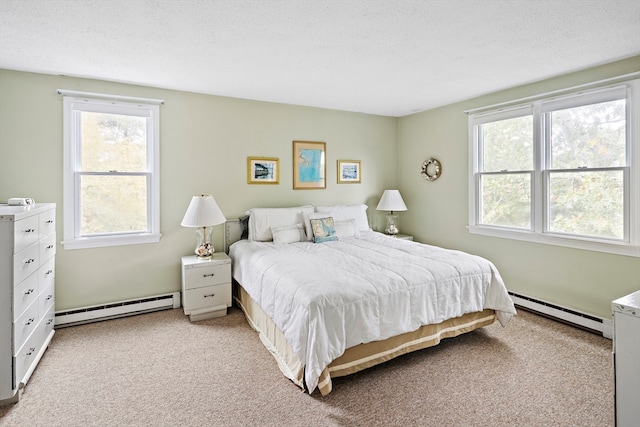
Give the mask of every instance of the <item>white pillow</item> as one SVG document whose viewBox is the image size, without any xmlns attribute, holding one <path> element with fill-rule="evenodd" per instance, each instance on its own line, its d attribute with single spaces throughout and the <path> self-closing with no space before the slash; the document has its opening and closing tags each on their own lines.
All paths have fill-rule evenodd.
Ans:
<svg viewBox="0 0 640 427">
<path fill-rule="evenodd" d="M 319 219 L 326 218 L 332 215 L 328 213 L 308 213 L 304 212 L 303 215 L 304 224 L 306 235 L 306 241 L 313 241 L 313 233 L 310 220 L 313 219 Z"/>
<path fill-rule="evenodd" d="M 322 206 L 316 206 L 316 212 L 330 213 L 334 220 L 339 221 L 351 219 L 355 219 L 359 231 L 370 230 L 366 213 L 368 206 L 364 204 L 358 204 L 356 205 L 344 205 Z"/>
<path fill-rule="evenodd" d="M 335 221 L 334 224 L 336 236 L 340 239 L 347 237 L 357 237 L 361 234 L 358 229 L 356 221 L 353 219 L 347 220 Z"/>
<path fill-rule="evenodd" d="M 297 224 L 303 222 L 302 213 L 311 213 L 315 210 L 312 205 L 307 205 L 303 206 L 286 208 L 253 208 L 246 212 L 250 215 L 249 222 L 249 227 L 248 240 L 253 241 L 273 241 L 271 226 L 284 226 Z"/>
<path fill-rule="evenodd" d="M 280 226 L 272 226 L 271 230 L 273 237 L 273 242 L 277 244 L 283 244 L 306 241 L 306 238 L 303 223 L 299 223 L 294 225 Z"/>
</svg>

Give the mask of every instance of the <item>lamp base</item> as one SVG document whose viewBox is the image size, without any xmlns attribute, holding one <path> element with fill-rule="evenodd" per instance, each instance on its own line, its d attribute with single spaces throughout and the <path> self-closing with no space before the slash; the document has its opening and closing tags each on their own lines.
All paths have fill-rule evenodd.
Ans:
<svg viewBox="0 0 640 427">
<path fill-rule="evenodd" d="M 197 237 L 198 238 L 197 245 L 194 252 L 201 259 L 206 259 L 211 258 L 215 251 L 213 246 L 211 242 L 211 238 L 213 229 L 212 227 L 201 227 L 196 229 Z"/>
<path fill-rule="evenodd" d="M 399 233 L 398 224 L 398 220 L 397 215 L 391 213 L 387 215 L 387 226 L 385 230 L 385 233 L 389 235 L 395 236 Z"/>
<path fill-rule="evenodd" d="M 196 248 L 195 253 L 199 260 L 200 259 L 208 259 L 212 258 L 214 251 L 212 248 L 208 247 L 206 246 L 207 245 Z"/>
</svg>

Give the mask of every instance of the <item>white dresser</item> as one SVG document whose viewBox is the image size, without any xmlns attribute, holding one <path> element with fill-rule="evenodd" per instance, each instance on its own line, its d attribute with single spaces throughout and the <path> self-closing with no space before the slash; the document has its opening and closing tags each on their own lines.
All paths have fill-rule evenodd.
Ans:
<svg viewBox="0 0 640 427">
<path fill-rule="evenodd" d="M 55 223 L 55 203 L 43 203 L 29 206 L 14 206 L 0 205 L 0 405 L 17 402 L 23 389 L 48 346 L 54 334 L 55 315 L 54 290 L 56 242 Z"/>
<path fill-rule="evenodd" d="M 616 425 L 622 427 L 640 426 L 640 290 L 631 294 L 613 301 L 612 306 L 614 322 L 614 340 L 613 344 L 614 356 L 615 386 L 615 403 Z"/>
</svg>

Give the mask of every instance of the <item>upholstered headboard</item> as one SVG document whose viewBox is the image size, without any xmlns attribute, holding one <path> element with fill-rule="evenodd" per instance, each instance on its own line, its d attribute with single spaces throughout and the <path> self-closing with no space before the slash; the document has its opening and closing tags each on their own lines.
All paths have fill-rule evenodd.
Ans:
<svg viewBox="0 0 640 427">
<path fill-rule="evenodd" d="M 248 228 L 247 224 L 249 216 L 244 216 L 244 217 L 233 219 L 227 220 L 225 223 L 224 246 L 225 253 L 229 253 L 229 246 L 239 240 L 248 238 Z"/>
</svg>

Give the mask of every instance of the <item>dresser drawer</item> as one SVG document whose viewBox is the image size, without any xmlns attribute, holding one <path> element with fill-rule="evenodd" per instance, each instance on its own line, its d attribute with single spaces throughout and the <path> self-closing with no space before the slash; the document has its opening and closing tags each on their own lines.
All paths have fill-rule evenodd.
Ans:
<svg viewBox="0 0 640 427">
<path fill-rule="evenodd" d="M 38 354 L 44 342 L 44 328 L 37 328 L 35 332 L 30 336 L 21 348 L 19 348 L 15 355 L 15 365 L 16 369 L 15 372 L 17 385 L 22 381 L 30 367 L 35 361 Z"/>
<path fill-rule="evenodd" d="M 14 253 L 18 253 L 29 246 L 34 243 L 39 239 L 39 235 L 38 231 L 39 225 L 38 215 L 33 215 L 33 216 L 19 220 L 14 223 Z"/>
<path fill-rule="evenodd" d="M 39 241 L 39 249 L 40 261 L 41 263 L 53 257 L 56 253 L 56 234 L 55 231 Z"/>
<path fill-rule="evenodd" d="M 41 287 L 41 291 L 38 297 L 39 311 L 40 314 L 45 313 L 54 308 L 54 295 L 55 289 L 53 280 L 45 287 Z"/>
<path fill-rule="evenodd" d="M 38 314 L 39 304 L 34 301 L 25 311 L 13 324 L 14 334 L 14 350 L 22 347 L 31 334 L 35 331 L 39 321 L 40 320 Z"/>
<path fill-rule="evenodd" d="M 55 324 L 55 310 L 53 304 L 51 306 L 45 314 L 40 323 L 38 328 L 43 330 L 42 339 L 46 339 L 46 338 L 51 332 L 54 328 Z"/>
<path fill-rule="evenodd" d="M 185 267 L 185 285 L 187 289 L 190 289 L 231 282 L 231 263 L 229 262 L 223 264 L 209 265 L 193 267 L 189 266 Z"/>
<path fill-rule="evenodd" d="M 40 289 L 38 285 L 38 275 L 36 274 L 30 276 L 22 282 L 14 289 L 13 298 L 14 305 L 13 314 L 13 321 L 16 321 L 24 312 L 38 297 L 39 291 Z"/>
<path fill-rule="evenodd" d="M 39 239 L 41 239 L 55 231 L 55 209 L 50 210 L 39 214 Z"/>
<path fill-rule="evenodd" d="M 208 307 L 223 306 L 231 306 L 231 285 L 229 282 L 224 284 L 219 285 L 186 290 L 184 296 L 185 300 L 184 302 L 185 308 L 188 307 L 190 311 Z"/>
<path fill-rule="evenodd" d="M 38 276 L 39 289 L 42 290 L 54 283 L 55 273 L 55 258 L 52 258 L 44 263 L 38 270 L 37 276 Z"/>
<path fill-rule="evenodd" d="M 39 268 L 39 245 L 36 243 L 14 255 L 14 284 L 18 284 L 20 283 Z"/>
</svg>

